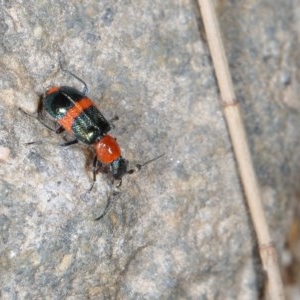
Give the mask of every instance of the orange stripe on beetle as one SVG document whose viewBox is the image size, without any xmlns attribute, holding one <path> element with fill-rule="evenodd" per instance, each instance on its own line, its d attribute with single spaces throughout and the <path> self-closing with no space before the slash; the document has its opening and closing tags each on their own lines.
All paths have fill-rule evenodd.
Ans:
<svg viewBox="0 0 300 300">
<path fill-rule="evenodd" d="M 85 110 L 94 105 L 93 103 L 89 98 L 85 97 L 80 100 L 81 101 L 75 102 L 75 103 L 73 107 L 69 109 L 64 117 L 58 120 L 58 123 L 67 131 L 71 133 L 73 132 L 72 127 L 75 119 L 81 115 Z"/>
<path fill-rule="evenodd" d="M 60 87 L 56 86 L 50 88 L 46 91 L 46 95 L 49 95 L 56 92 L 60 90 Z"/>
</svg>

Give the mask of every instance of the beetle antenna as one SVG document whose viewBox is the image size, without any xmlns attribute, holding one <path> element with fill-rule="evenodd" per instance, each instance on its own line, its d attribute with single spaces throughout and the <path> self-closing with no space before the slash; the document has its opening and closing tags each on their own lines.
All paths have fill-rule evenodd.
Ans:
<svg viewBox="0 0 300 300">
<path fill-rule="evenodd" d="M 119 194 L 121 192 L 118 190 L 114 190 L 110 195 L 108 198 L 106 206 L 104 210 L 101 215 L 97 217 L 94 221 L 97 221 L 101 219 L 107 214 L 111 207 L 113 203 L 113 198 Z M 145 162 L 141 164 L 136 164 L 135 169 L 128 170 L 127 173 L 127 174 L 131 174 L 138 171 L 143 167 L 156 160 L 164 156 L 166 154 L 164 153 L 160 155 Z M 118 188 L 121 186 L 122 182 L 123 181 L 121 181 L 117 183 L 116 188 Z M 92 184 L 92 186 L 91 189 L 93 186 Z"/>
<path fill-rule="evenodd" d="M 136 164 L 135 169 L 128 170 L 127 173 L 128 174 L 133 174 L 133 173 L 141 170 L 141 168 L 149 164 L 150 163 L 159 159 L 165 155 L 165 153 L 162 154 L 145 162 L 141 164 Z"/>
<path fill-rule="evenodd" d="M 88 89 L 87 85 L 83 80 L 73 73 L 63 68 L 61 61 L 61 59 L 59 59 L 59 66 L 62 72 L 63 72 L 73 77 L 83 84 L 84 86 L 82 93 L 85 95 L 88 93 Z"/>
<path fill-rule="evenodd" d="M 115 195 L 116 196 L 120 193 L 117 191 L 113 191 L 108 198 L 106 206 L 104 210 L 101 215 L 94 219 L 94 221 L 97 221 L 101 219 L 107 214 L 111 207 L 113 203 L 113 199 Z"/>
<path fill-rule="evenodd" d="M 94 219 L 94 221 L 97 221 L 101 219 L 106 215 L 110 208 L 113 202 L 112 199 L 112 197 L 110 196 L 107 201 L 106 207 L 105 208 L 101 215 Z"/>
</svg>

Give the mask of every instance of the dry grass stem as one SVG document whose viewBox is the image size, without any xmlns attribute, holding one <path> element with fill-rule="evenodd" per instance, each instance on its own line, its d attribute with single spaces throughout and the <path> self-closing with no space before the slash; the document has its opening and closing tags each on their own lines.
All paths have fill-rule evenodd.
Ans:
<svg viewBox="0 0 300 300">
<path fill-rule="evenodd" d="M 222 41 L 219 27 L 212 0 L 198 0 L 201 12 L 210 50 L 213 61 L 221 95 L 223 108 L 234 150 L 240 174 L 244 188 L 251 216 L 253 222 L 259 245 L 259 250 L 263 266 L 267 276 L 267 293 L 270 299 L 284 299 L 283 286 L 278 265 L 276 251 L 271 239 L 262 204 L 259 186 L 254 169 L 248 145 L 243 122 L 235 95 L 227 60 Z"/>
</svg>

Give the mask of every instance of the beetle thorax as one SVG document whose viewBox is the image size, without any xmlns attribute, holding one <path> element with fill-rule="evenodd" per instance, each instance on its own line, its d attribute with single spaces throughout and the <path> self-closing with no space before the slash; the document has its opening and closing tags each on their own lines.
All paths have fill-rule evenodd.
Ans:
<svg viewBox="0 0 300 300">
<path fill-rule="evenodd" d="M 109 135 L 105 135 L 99 140 L 94 144 L 96 152 L 97 158 L 100 162 L 107 164 L 109 164 L 118 159 L 121 155 L 121 151 L 119 146 L 115 138 Z"/>
</svg>

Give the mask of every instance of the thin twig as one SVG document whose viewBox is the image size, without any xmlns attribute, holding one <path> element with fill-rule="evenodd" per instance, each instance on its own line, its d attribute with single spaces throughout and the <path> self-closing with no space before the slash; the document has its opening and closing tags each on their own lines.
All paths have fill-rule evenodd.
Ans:
<svg viewBox="0 0 300 300">
<path fill-rule="evenodd" d="M 227 60 L 222 41 L 219 27 L 215 11 L 212 0 L 198 0 L 201 12 L 209 46 L 214 65 L 220 91 L 222 99 L 222 103 L 236 158 L 238 165 L 241 178 L 244 188 L 251 216 L 259 245 L 259 250 L 263 266 L 267 276 L 267 292 L 271 300 L 284 299 L 283 286 L 278 265 L 276 251 L 271 239 L 262 204 L 259 186 L 254 169 L 247 141 L 243 122 L 235 95 Z"/>
</svg>

